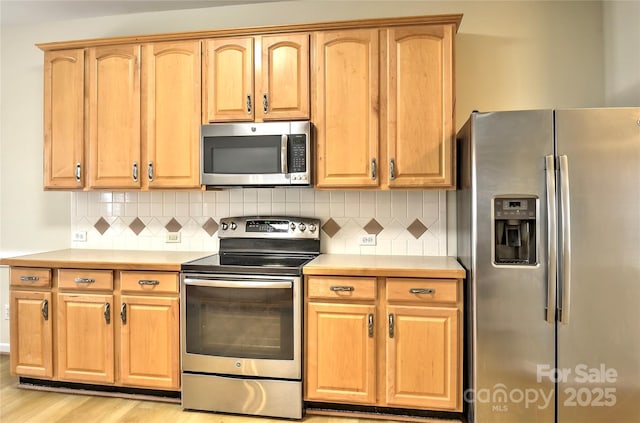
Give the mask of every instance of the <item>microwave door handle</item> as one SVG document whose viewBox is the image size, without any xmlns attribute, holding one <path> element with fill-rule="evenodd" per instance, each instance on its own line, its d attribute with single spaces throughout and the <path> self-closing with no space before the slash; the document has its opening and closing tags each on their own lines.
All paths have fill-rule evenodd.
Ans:
<svg viewBox="0 0 640 423">
<path fill-rule="evenodd" d="M 288 146 L 288 135 L 284 134 L 281 137 L 281 173 L 283 174 L 287 174 L 288 172 L 288 167 L 287 163 L 288 159 L 288 154 L 287 150 Z"/>
</svg>

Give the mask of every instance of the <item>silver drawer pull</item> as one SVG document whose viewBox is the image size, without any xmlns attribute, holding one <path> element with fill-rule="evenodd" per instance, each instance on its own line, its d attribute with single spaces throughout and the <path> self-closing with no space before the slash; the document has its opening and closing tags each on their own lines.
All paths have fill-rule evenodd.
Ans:
<svg viewBox="0 0 640 423">
<path fill-rule="evenodd" d="M 352 286 L 330 286 L 330 290 L 334 292 L 351 292 L 355 290 L 356 289 Z"/>
<path fill-rule="evenodd" d="M 161 283 L 157 280 L 140 280 L 139 279 L 138 284 L 142 286 L 147 285 L 158 285 Z"/>
<path fill-rule="evenodd" d="M 435 294 L 436 290 L 432 288 L 412 288 L 408 291 L 412 294 Z"/>
<path fill-rule="evenodd" d="M 74 281 L 76 283 L 90 284 L 95 282 L 95 279 L 91 278 L 85 278 L 77 277 L 79 278 L 75 278 Z"/>
<path fill-rule="evenodd" d="M 38 281 L 40 278 L 37 276 L 21 276 L 20 279 L 22 281 Z"/>
</svg>

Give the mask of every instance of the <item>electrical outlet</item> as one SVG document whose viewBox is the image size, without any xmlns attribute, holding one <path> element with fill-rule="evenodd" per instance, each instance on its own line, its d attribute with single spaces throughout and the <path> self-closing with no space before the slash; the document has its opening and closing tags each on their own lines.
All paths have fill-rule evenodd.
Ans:
<svg viewBox="0 0 640 423">
<path fill-rule="evenodd" d="M 374 234 L 368 234 L 366 235 L 362 235 L 360 238 L 360 245 L 363 246 L 375 246 L 376 244 L 376 235 Z"/>
<path fill-rule="evenodd" d="M 181 233 L 179 232 L 168 232 L 166 233 L 165 242 L 168 243 L 180 243 L 181 241 Z"/>
<path fill-rule="evenodd" d="M 87 232 L 85 231 L 74 231 L 72 235 L 72 241 L 75 242 L 86 242 L 87 240 Z"/>
<path fill-rule="evenodd" d="M 4 307 L 4 320 L 9 320 L 10 315 L 9 304 L 5 304 Z"/>
</svg>

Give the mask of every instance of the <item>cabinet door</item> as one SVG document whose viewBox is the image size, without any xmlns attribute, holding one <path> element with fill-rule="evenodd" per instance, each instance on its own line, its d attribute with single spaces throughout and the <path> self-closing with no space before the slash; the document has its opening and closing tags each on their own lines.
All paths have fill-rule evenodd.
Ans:
<svg viewBox="0 0 640 423">
<path fill-rule="evenodd" d="M 143 112 L 143 155 L 146 159 L 143 165 L 143 185 L 152 188 L 199 188 L 199 138 L 201 107 L 201 58 L 199 41 L 184 41 L 151 44 L 143 46 L 142 60 L 143 66 L 142 84 Z"/>
<path fill-rule="evenodd" d="M 84 187 L 84 170 L 85 166 L 84 149 L 84 101 L 85 65 L 83 48 L 74 50 L 56 51 L 45 52 L 44 59 L 44 188 L 58 188 L 75 189 Z"/>
<path fill-rule="evenodd" d="M 460 336 L 458 323 L 459 313 L 456 308 L 443 308 L 387 306 L 388 325 L 386 374 L 387 382 L 387 405 L 405 407 L 430 409 L 461 410 Z"/>
<path fill-rule="evenodd" d="M 256 118 L 264 120 L 293 119 L 309 119 L 309 34 L 303 34 L 277 35 L 261 37 L 262 51 L 260 75 L 256 74 L 256 91 L 257 99 Z"/>
<path fill-rule="evenodd" d="M 428 26 L 388 29 L 387 103 L 387 120 L 386 143 L 388 147 L 389 187 L 452 187 L 454 183 L 453 176 L 452 151 L 454 134 L 453 75 L 453 48 L 454 26 Z"/>
<path fill-rule="evenodd" d="M 313 36 L 314 41 L 313 106 L 313 121 L 316 127 L 317 163 L 317 187 L 376 187 L 379 182 L 379 134 L 379 37 L 378 30 L 356 30 L 317 32 Z"/>
<path fill-rule="evenodd" d="M 122 296 L 119 319 L 121 324 L 120 337 L 120 380 L 123 385 L 165 389 L 180 389 L 180 368 L 179 311 L 178 298 L 131 296 Z"/>
<path fill-rule="evenodd" d="M 53 376 L 52 353 L 52 316 L 51 292 L 29 292 L 12 290 L 10 294 L 10 351 L 11 373 L 20 376 L 42 377 L 49 378 Z"/>
<path fill-rule="evenodd" d="M 308 303 L 307 314 L 306 392 L 305 399 L 311 401 L 324 401 L 366 404 L 374 404 L 376 400 L 376 384 L 375 343 L 373 322 L 376 306 L 370 305 L 332 304 L 322 303 Z"/>
<path fill-rule="evenodd" d="M 58 294 L 57 309 L 57 361 L 58 375 L 60 379 L 79 382 L 89 382 L 114 383 L 114 330 L 113 295 L 71 294 Z"/>
<path fill-rule="evenodd" d="M 213 39 L 205 41 L 205 67 L 204 71 L 205 87 L 203 94 L 204 113 L 203 122 L 248 121 L 254 121 L 254 81 L 253 38 L 248 36 L 247 38 Z"/>
<path fill-rule="evenodd" d="M 118 46 L 97 47 L 89 49 L 89 154 L 90 188 L 139 188 L 141 167 L 140 158 L 140 45 L 122 45 Z"/>
</svg>

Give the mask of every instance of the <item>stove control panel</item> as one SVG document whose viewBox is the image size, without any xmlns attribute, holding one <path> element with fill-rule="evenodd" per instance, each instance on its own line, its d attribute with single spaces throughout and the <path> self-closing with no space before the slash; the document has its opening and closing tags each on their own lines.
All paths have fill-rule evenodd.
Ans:
<svg viewBox="0 0 640 423">
<path fill-rule="evenodd" d="M 262 217 L 258 216 L 254 217 L 246 216 L 240 217 L 230 217 L 221 219 L 219 236 L 221 238 L 302 238 L 319 239 L 320 219 L 298 217 L 282 217 L 278 216 Z"/>
</svg>

